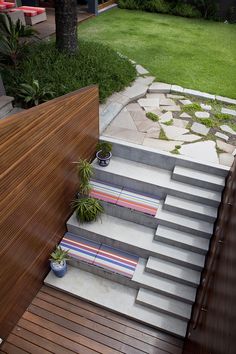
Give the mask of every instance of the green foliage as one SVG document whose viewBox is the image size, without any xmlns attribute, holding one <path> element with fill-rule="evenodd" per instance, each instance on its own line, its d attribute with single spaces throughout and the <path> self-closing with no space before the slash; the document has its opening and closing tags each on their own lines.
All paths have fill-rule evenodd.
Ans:
<svg viewBox="0 0 236 354">
<path fill-rule="evenodd" d="M 103 212 L 104 211 L 102 206 L 98 200 L 94 198 L 89 197 L 87 198 L 81 198 L 74 200 L 73 205 L 75 209 L 76 215 L 76 216 L 81 223 L 85 222 L 89 222 L 97 220 L 97 219 Z"/>
<path fill-rule="evenodd" d="M 206 19 L 217 19 L 216 16 L 218 10 L 219 4 L 219 0 L 194 0 L 194 3 L 199 11 L 201 12 L 203 18 L 204 17 Z"/>
<path fill-rule="evenodd" d="M 180 3 L 178 2 L 174 8 L 171 11 L 172 14 L 185 17 L 194 18 L 199 18 L 202 16 L 200 11 L 194 6 L 190 4 L 181 2 Z"/>
<path fill-rule="evenodd" d="M 169 140 L 166 135 L 163 129 L 160 130 L 159 139 L 162 140 L 167 140 L 168 141 Z"/>
<path fill-rule="evenodd" d="M 67 260 L 69 260 L 69 258 L 68 254 L 69 250 L 65 250 L 60 247 L 62 246 L 57 245 L 55 249 L 51 254 L 50 257 L 51 257 L 50 260 L 54 262 L 59 263 L 59 264 Z"/>
<path fill-rule="evenodd" d="M 159 121 L 159 119 L 158 115 L 155 114 L 151 112 L 147 112 L 146 115 L 146 117 L 155 122 Z"/>
<path fill-rule="evenodd" d="M 168 126 L 172 126 L 174 122 L 174 121 L 175 120 L 171 119 L 168 121 L 162 123 Z"/>
<path fill-rule="evenodd" d="M 176 146 L 175 149 L 174 149 L 171 151 L 169 151 L 173 154 L 179 155 L 180 154 L 179 149 L 178 150 Z"/>
<path fill-rule="evenodd" d="M 215 121 L 210 118 L 203 118 L 199 120 L 201 121 L 200 122 L 206 126 L 210 128 L 212 128 L 216 126 Z"/>
<path fill-rule="evenodd" d="M 148 1 L 144 1 L 143 9 L 146 11 L 152 12 L 163 13 L 169 13 L 171 10 L 171 6 L 167 1 L 163 0 L 150 0 Z"/>
<path fill-rule="evenodd" d="M 99 155 L 101 158 L 105 158 L 109 156 L 109 154 L 112 150 L 112 144 L 108 142 L 102 141 L 98 143 L 96 149 L 98 153 L 99 150 Z"/>
<path fill-rule="evenodd" d="M 197 111 L 203 111 L 203 110 L 200 105 L 201 104 L 195 103 L 191 103 L 193 104 L 190 104 L 182 106 L 182 111 L 188 113 L 193 113 Z"/>
<path fill-rule="evenodd" d="M 55 93 L 55 97 L 61 96 L 65 94 L 86 86 L 94 84 L 99 85 L 99 89 L 100 101 L 102 101 L 114 92 L 119 91 L 128 86 L 136 78 L 136 72 L 135 68 L 128 59 L 119 56 L 116 51 L 102 44 L 80 40 L 79 43 L 79 51 L 74 55 L 68 57 L 66 54 L 58 52 L 53 41 L 49 42 L 43 42 L 32 45 L 28 51 L 28 53 L 19 64 L 16 71 L 12 71 L 7 68 L 2 72 L 3 81 L 9 95 L 15 96 L 21 82 L 32 84 L 32 77 L 39 80 L 41 87 L 45 87 Z"/>
<path fill-rule="evenodd" d="M 220 113 L 216 113 L 215 116 L 215 118 L 219 119 L 217 120 L 226 121 L 232 119 L 232 116 L 228 115 L 229 114 Z"/>
<path fill-rule="evenodd" d="M 31 26 L 27 26 L 23 25 L 21 21 L 18 19 L 15 24 L 7 14 L 1 13 L 0 16 L 0 34 L 7 37 L 18 37 L 16 38 L 25 37 L 30 37 L 36 35 L 38 32 Z"/>
<path fill-rule="evenodd" d="M 32 80 L 34 81 L 30 84 L 25 83 L 21 84 L 17 93 L 16 96 L 20 101 L 22 100 L 24 104 L 24 106 L 28 108 L 34 106 L 36 106 L 53 98 L 54 94 L 52 91 L 48 90 L 47 89 L 46 87 L 42 88 L 39 84 L 38 80 Z"/>
<path fill-rule="evenodd" d="M 85 196 L 90 194 L 92 188 L 89 182 L 91 178 L 94 174 L 93 166 L 86 160 L 82 160 L 82 159 L 78 162 L 77 167 L 77 172 L 79 179 L 80 182 L 79 189 L 80 194 Z"/>
</svg>

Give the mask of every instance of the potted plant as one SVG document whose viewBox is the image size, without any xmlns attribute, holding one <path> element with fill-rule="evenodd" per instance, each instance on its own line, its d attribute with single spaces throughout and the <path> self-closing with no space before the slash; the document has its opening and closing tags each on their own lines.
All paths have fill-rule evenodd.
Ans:
<svg viewBox="0 0 236 354">
<path fill-rule="evenodd" d="M 52 270 L 57 277 L 63 277 L 65 274 L 67 270 L 67 266 L 66 261 L 70 259 L 69 258 L 68 254 L 69 250 L 65 250 L 63 249 L 58 245 L 57 245 L 54 251 L 51 253 L 50 264 Z"/>
<path fill-rule="evenodd" d="M 105 167 L 109 165 L 110 160 L 112 156 L 112 152 L 111 154 L 112 149 L 112 145 L 111 143 L 102 141 L 97 144 L 97 151 L 96 156 L 98 160 L 99 165 L 103 167 Z"/>
<path fill-rule="evenodd" d="M 91 178 L 94 174 L 93 166 L 87 161 L 85 160 L 80 160 L 77 165 L 77 172 L 79 179 L 80 183 L 79 188 L 79 193 L 81 196 L 85 196 L 90 194 L 92 188 L 90 184 L 90 180 Z"/>
</svg>

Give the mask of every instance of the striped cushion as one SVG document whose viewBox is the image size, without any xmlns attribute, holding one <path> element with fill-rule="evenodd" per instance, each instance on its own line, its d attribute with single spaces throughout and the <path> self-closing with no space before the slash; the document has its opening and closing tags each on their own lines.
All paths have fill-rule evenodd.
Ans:
<svg viewBox="0 0 236 354">
<path fill-rule="evenodd" d="M 20 6 L 19 9 L 25 12 L 26 11 L 36 11 L 37 14 L 41 14 L 45 12 L 46 11 L 45 8 L 38 7 L 28 6 Z"/>
<path fill-rule="evenodd" d="M 112 185 L 107 183 L 104 183 L 99 181 L 91 180 L 92 190 L 90 194 L 90 196 L 98 199 L 101 200 L 115 204 L 116 204 L 121 193 L 122 189 L 121 187 Z"/>
<path fill-rule="evenodd" d="M 5 5 L 1 3 L 0 6 L 0 10 L 5 10 L 6 9 L 6 5 Z"/>
<path fill-rule="evenodd" d="M 7 9 L 10 8 L 14 8 L 15 6 L 15 4 L 10 2 L 6 2 L 4 1 L 0 3 L 4 5 L 5 5 Z"/>
<path fill-rule="evenodd" d="M 94 265 L 96 265 L 117 273 L 123 275 L 127 277 L 132 278 L 133 275 L 138 262 L 138 257 L 132 254 L 130 254 L 114 248 L 106 246 L 103 243 L 102 245 L 96 256 L 94 263 Z"/>
</svg>

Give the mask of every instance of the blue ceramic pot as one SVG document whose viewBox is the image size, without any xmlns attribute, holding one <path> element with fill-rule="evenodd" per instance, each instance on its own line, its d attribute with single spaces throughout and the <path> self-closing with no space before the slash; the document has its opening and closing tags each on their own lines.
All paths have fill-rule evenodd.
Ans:
<svg viewBox="0 0 236 354">
<path fill-rule="evenodd" d="M 64 261 L 61 263 L 59 263 L 51 261 L 50 264 L 52 270 L 56 276 L 61 278 L 62 277 L 65 275 L 67 270 L 67 266 L 66 261 Z"/>
<path fill-rule="evenodd" d="M 109 165 L 110 160 L 112 156 L 111 152 L 107 157 L 100 157 L 99 154 L 101 151 L 101 150 L 97 152 L 96 155 L 98 162 L 101 167 L 105 167 Z"/>
</svg>

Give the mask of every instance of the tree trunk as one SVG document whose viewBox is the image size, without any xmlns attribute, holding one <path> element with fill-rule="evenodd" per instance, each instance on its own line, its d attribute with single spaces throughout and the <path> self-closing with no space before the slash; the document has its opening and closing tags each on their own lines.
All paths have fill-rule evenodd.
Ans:
<svg viewBox="0 0 236 354">
<path fill-rule="evenodd" d="M 55 0 L 55 11 L 56 33 L 56 46 L 59 51 L 68 53 L 69 54 L 74 54 L 77 48 L 77 0 Z"/>
</svg>

